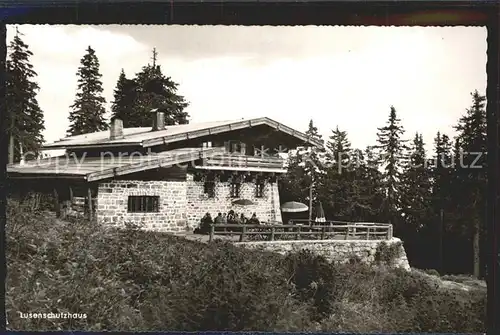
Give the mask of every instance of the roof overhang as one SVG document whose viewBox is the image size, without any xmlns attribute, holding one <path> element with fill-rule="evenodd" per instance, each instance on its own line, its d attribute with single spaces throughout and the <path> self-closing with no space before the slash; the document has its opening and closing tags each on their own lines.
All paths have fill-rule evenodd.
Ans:
<svg viewBox="0 0 500 335">
<path fill-rule="evenodd" d="M 104 164 L 100 165 L 94 161 L 87 163 L 83 160 L 80 165 L 71 167 L 65 166 L 60 170 L 51 166 L 48 168 L 36 163 L 7 165 L 8 179 L 63 179 L 78 180 L 90 182 L 116 177 L 163 167 L 167 168 L 184 164 L 217 155 L 225 153 L 225 148 L 221 147 L 213 148 L 201 148 L 181 149 L 164 152 L 153 156 L 139 157 L 134 161 L 123 164 L 120 160 L 116 165 Z"/>
<path fill-rule="evenodd" d="M 102 143 L 96 143 L 68 144 L 66 139 L 61 141 L 45 145 L 42 150 L 69 149 L 114 148 L 121 147 L 134 147 L 134 146 L 146 148 L 159 145 L 178 142 L 207 136 L 220 134 L 232 131 L 250 128 L 256 126 L 266 125 L 270 127 L 294 137 L 306 144 L 318 147 L 322 147 L 323 143 L 305 134 L 283 124 L 266 117 L 258 118 L 231 122 L 223 125 L 216 126 L 173 134 L 168 134 L 161 136 L 162 132 L 158 130 L 158 137 L 142 140 L 138 138 L 134 140 L 129 138 L 127 139 L 110 141 L 110 139 L 102 140 Z M 153 132 L 147 132 L 149 136 Z"/>
<path fill-rule="evenodd" d="M 244 129 L 256 126 L 265 125 L 269 126 L 277 130 L 297 138 L 302 141 L 317 147 L 322 147 L 322 143 L 310 137 L 305 134 L 278 122 L 267 118 L 258 118 L 256 119 L 237 121 L 226 125 L 208 128 L 200 130 L 189 132 L 147 140 L 142 142 L 142 147 L 149 147 L 186 140 L 207 136 L 220 134 L 226 132 Z"/>
</svg>

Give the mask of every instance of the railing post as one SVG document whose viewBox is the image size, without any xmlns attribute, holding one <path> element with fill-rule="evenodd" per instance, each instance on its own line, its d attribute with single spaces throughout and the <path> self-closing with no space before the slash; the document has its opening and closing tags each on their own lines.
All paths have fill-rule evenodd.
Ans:
<svg viewBox="0 0 500 335">
<path fill-rule="evenodd" d="M 325 236 L 326 227 L 323 226 L 321 230 L 321 235 L 320 239 L 323 240 Z"/>
<path fill-rule="evenodd" d="M 215 227 L 215 225 L 214 224 L 210 224 L 210 231 L 209 238 L 209 242 L 212 242 L 214 237 Z"/>
<path fill-rule="evenodd" d="M 240 236 L 239 242 L 243 242 L 244 240 L 244 236 L 246 232 L 246 226 L 244 225 L 243 224 L 242 229 Z"/>
<path fill-rule="evenodd" d="M 273 227 L 275 226 L 271 227 L 271 232 L 270 241 L 274 241 L 275 235 L 275 227 Z"/>
<path fill-rule="evenodd" d="M 300 240 L 301 228 L 301 226 L 296 226 L 298 227 L 297 230 L 296 240 Z"/>
<path fill-rule="evenodd" d="M 345 240 L 348 240 L 350 227 L 348 226 L 347 226 L 345 238 Z"/>
<path fill-rule="evenodd" d="M 93 217 L 92 195 L 92 191 L 90 187 L 88 187 L 87 192 L 88 202 L 89 220 L 90 221 L 92 221 Z"/>
</svg>

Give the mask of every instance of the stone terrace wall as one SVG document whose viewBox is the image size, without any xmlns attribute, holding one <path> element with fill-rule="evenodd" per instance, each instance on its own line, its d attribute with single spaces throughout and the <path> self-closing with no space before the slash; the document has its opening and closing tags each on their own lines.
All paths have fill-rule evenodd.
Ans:
<svg viewBox="0 0 500 335">
<path fill-rule="evenodd" d="M 139 224 L 143 224 L 145 229 L 150 230 L 170 232 L 177 232 L 186 230 L 187 226 L 186 217 L 186 181 L 136 181 L 132 180 L 122 181 L 115 181 L 100 184 L 98 190 L 97 210 L 96 212 L 98 222 L 105 224 L 120 226 L 127 222 Z M 127 213 L 128 199 L 128 195 L 133 196 L 143 195 L 146 196 L 160 196 L 159 213 Z"/>
<path fill-rule="evenodd" d="M 367 241 L 353 240 L 302 240 L 297 241 L 273 241 L 243 242 L 235 243 L 235 245 L 253 249 L 275 252 L 282 254 L 290 252 L 296 252 L 302 250 L 308 250 L 319 255 L 323 256 L 327 259 L 334 262 L 346 262 L 354 256 L 359 257 L 364 263 L 372 264 L 375 260 L 375 255 L 377 247 L 382 241 L 366 240 Z M 401 244 L 399 258 L 395 260 L 394 267 L 400 267 L 410 271 L 410 266 L 403 245 Z M 388 244 L 402 242 L 397 238 L 393 238 L 391 241 L 384 241 Z"/>
<path fill-rule="evenodd" d="M 240 198 L 253 201 L 256 204 L 248 206 L 239 206 L 231 204 L 235 199 L 230 197 L 230 184 L 227 182 L 216 182 L 215 187 L 215 198 L 209 198 L 204 192 L 204 182 L 193 181 L 192 175 L 187 175 L 187 215 L 188 225 L 192 228 L 196 228 L 204 214 L 208 212 L 214 217 L 220 212 L 222 213 L 227 212 L 232 209 L 239 214 L 244 213 L 248 218 L 255 212 L 260 221 L 272 220 L 281 221 L 280 202 L 277 183 L 266 183 L 262 198 L 255 197 L 255 183 L 250 182 L 241 184 L 240 194 Z M 275 213 L 273 218 L 272 211 L 274 208 Z"/>
</svg>

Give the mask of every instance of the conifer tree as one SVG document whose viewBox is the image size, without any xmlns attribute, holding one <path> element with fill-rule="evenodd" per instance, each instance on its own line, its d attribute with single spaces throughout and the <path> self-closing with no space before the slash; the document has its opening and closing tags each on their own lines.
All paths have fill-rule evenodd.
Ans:
<svg viewBox="0 0 500 335">
<path fill-rule="evenodd" d="M 141 126 L 140 119 L 137 114 L 138 84 L 132 79 L 128 79 L 123 69 L 121 70 L 114 93 L 114 100 L 111 109 L 113 118 L 117 117 L 123 121 L 123 126 L 127 128 L 130 127 L 137 127 Z"/>
<path fill-rule="evenodd" d="M 6 105 L 8 112 L 7 116 L 8 120 L 10 141 L 9 150 L 9 162 L 18 162 L 21 158 L 21 151 L 28 160 L 39 156 L 39 150 L 44 141 L 44 138 L 42 133 L 45 128 L 43 112 L 39 106 L 37 99 L 37 95 L 39 87 L 35 80 L 37 75 L 29 59 L 33 55 L 28 46 L 21 38 L 21 34 L 16 28 L 16 34 L 9 47 L 10 51 L 6 64 Z"/>
<path fill-rule="evenodd" d="M 347 132 L 339 130 L 338 125 L 335 130 L 333 130 L 328 142 L 326 144 L 326 156 L 328 164 L 335 166 L 339 170 L 349 165 L 349 161 L 351 152 L 351 145 L 347 137 Z"/>
<path fill-rule="evenodd" d="M 405 167 L 401 182 L 401 209 L 405 220 L 404 230 L 408 233 L 413 234 L 421 232 L 430 222 L 432 210 L 431 204 L 432 200 L 432 188 L 430 164 L 426 156 L 425 145 L 421 134 L 416 133 L 410 151 L 410 155 L 408 163 Z"/>
<path fill-rule="evenodd" d="M 301 157 L 296 153 L 289 152 L 287 163 L 287 171 L 284 175 L 280 177 L 280 182 L 278 183 L 280 198 L 281 202 L 296 201 L 303 202 L 307 202 L 307 192 L 309 185 L 307 185 L 307 176 L 301 164 Z"/>
<path fill-rule="evenodd" d="M 281 179 L 280 188 L 280 196 L 283 201 L 301 201 L 310 204 L 311 202 L 315 204 L 318 197 L 318 190 L 323 180 L 325 157 L 325 149 L 322 147 L 320 148 L 308 146 L 306 147 L 300 147 L 294 152 L 289 154 L 287 172 Z M 307 136 L 320 142 L 324 142 L 312 120 L 310 120 L 307 131 L 305 132 Z"/>
<path fill-rule="evenodd" d="M 383 215 L 382 208 L 385 197 L 382 180 L 382 175 L 376 163 L 372 147 L 368 147 L 363 151 L 359 149 L 351 149 L 349 156 L 349 162 L 344 164 L 340 171 L 332 165 L 328 167 L 327 172 L 322 183 L 319 197 L 326 211 L 336 220 L 359 221 L 374 221 L 378 222 L 388 220 Z"/>
<path fill-rule="evenodd" d="M 356 161 L 351 163 L 350 189 L 350 193 L 349 197 L 350 201 L 348 204 L 351 214 L 350 220 L 357 221 L 371 221 L 379 222 L 387 220 L 383 216 L 382 207 L 384 203 L 384 190 L 382 180 L 382 175 L 375 161 L 374 156 L 373 149 L 369 147 L 363 151 L 357 150 L 352 156 Z"/>
<path fill-rule="evenodd" d="M 173 81 L 171 78 L 164 75 L 160 66 L 157 62 L 157 53 L 154 48 L 153 53 L 153 64 L 146 64 L 136 76 L 135 80 L 138 86 L 137 118 L 134 122 L 138 126 L 147 127 L 151 126 L 150 112 L 153 108 L 164 112 L 165 116 L 165 121 L 166 125 L 186 124 L 190 121 L 188 113 L 184 111 L 189 105 L 185 98 L 177 93 L 179 84 Z"/>
<path fill-rule="evenodd" d="M 407 158 L 406 151 L 407 150 L 406 141 L 401 138 L 405 132 L 400 119 L 398 119 L 396 110 L 392 105 L 386 126 L 378 128 L 377 139 L 378 144 L 374 147 L 378 150 L 379 157 L 377 163 L 383 170 L 383 179 L 386 196 L 385 206 L 385 211 L 393 224 L 397 223 L 399 208 L 400 210 L 400 181 L 402 170 Z"/>
<path fill-rule="evenodd" d="M 458 134 L 456 144 L 459 150 L 458 161 L 456 171 L 457 185 L 461 190 L 460 194 L 455 196 L 455 200 L 461 211 L 462 217 L 472 239 L 473 259 L 473 270 L 474 276 L 479 277 L 481 272 L 480 257 L 480 245 L 482 225 L 484 218 L 486 202 L 485 196 L 487 179 L 486 178 L 486 150 L 487 146 L 486 129 L 486 114 L 485 105 L 486 97 L 481 95 L 477 90 L 471 93 L 472 99 L 472 105 L 460 119 L 457 126 L 455 128 Z"/>
<path fill-rule="evenodd" d="M 67 131 L 68 135 L 72 136 L 106 130 L 109 126 L 105 119 L 105 99 L 102 95 L 103 89 L 101 79 L 102 76 L 99 71 L 99 61 L 94 49 L 89 46 L 86 50 L 86 54 L 82 57 L 80 66 L 77 73 L 78 79 L 78 83 L 76 97 L 74 102 L 70 107 L 71 109 L 69 117 L 70 125 Z"/>
<path fill-rule="evenodd" d="M 434 160 L 431 166 L 432 174 L 432 187 L 433 211 L 437 214 L 443 211 L 450 212 L 450 204 L 452 193 L 451 187 L 452 183 L 453 170 L 455 165 L 453 160 L 452 145 L 449 137 L 445 134 L 438 132 L 434 140 Z"/>
<path fill-rule="evenodd" d="M 376 152 L 376 148 L 372 146 L 368 146 L 364 151 L 360 174 L 365 181 L 363 184 L 363 192 L 368 200 L 366 201 L 370 206 L 370 220 L 374 220 L 380 222 L 389 221 L 384 209 L 386 193 L 383 177 L 383 172 L 380 171 L 379 166 L 378 156 Z"/>
<path fill-rule="evenodd" d="M 438 132 L 434 140 L 434 153 L 431 166 L 432 192 L 431 200 L 433 221 L 428 230 L 432 237 L 423 243 L 434 245 L 435 248 L 431 248 L 437 256 L 436 261 L 433 265 L 437 265 L 437 269 L 444 273 L 445 269 L 445 254 L 447 254 L 444 243 L 451 240 L 454 234 L 453 228 L 453 224 L 460 215 L 452 203 L 453 189 L 453 180 L 455 165 L 452 150 L 452 143 L 449 137 L 445 134 Z M 454 244 L 445 243 L 450 246 Z M 453 251 L 454 257 L 456 253 Z"/>
<path fill-rule="evenodd" d="M 353 168 L 352 163 L 357 163 L 352 161 L 351 152 L 351 145 L 347 136 L 347 132 L 339 130 L 337 126 L 329 138 L 329 140 L 326 145 L 326 161 L 325 172 L 318 188 L 319 197 L 323 202 L 324 209 L 333 217 L 339 220 L 347 220 L 354 214 L 356 205 L 350 197 L 352 192 L 353 180 Z"/>
</svg>

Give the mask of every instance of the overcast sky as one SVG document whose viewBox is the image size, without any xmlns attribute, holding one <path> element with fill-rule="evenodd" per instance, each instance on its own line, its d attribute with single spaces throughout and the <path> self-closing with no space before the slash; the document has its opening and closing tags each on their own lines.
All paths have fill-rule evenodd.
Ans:
<svg viewBox="0 0 500 335">
<path fill-rule="evenodd" d="M 90 45 L 94 48 L 100 61 L 104 93 L 109 109 L 117 79 L 122 68 L 130 78 L 151 60 L 151 48 L 156 47 L 163 72 L 179 84 L 179 91 L 191 103 L 187 110 L 193 122 L 267 116 L 304 132 L 311 117 L 326 138 L 336 126 L 347 131 L 354 146 L 360 148 L 375 142 L 377 129 L 386 122 L 391 105 L 395 106 L 410 139 L 416 131 L 422 132 L 429 146 L 438 130 L 453 135 L 452 127 L 471 103 L 470 92 L 477 89 L 484 94 L 486 87 L 486 29 L 478 27 L 315 27 L 171 26 L 76 26 L 22 25 L 19 29 L 34 55 L 32 59 L 41 89 L 37 99 L 45 114 L 46 140 L 50 142 L 65 136 L 70 108 L 75 96 L 77 81 L 76 72 L 86 48 Z M 14 37 L 14 27 L 8 26 L 8 42 Z"/>
</svg>

